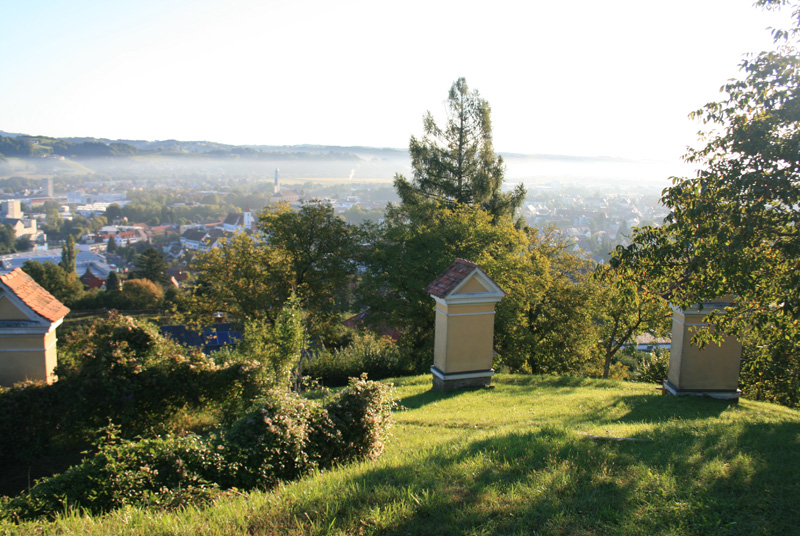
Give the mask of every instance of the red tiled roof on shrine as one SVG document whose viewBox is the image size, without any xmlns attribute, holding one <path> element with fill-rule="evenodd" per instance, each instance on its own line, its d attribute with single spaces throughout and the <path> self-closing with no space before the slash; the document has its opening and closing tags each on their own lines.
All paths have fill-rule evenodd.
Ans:
<svg viewBox="0 0 800 536">
<path fill-rule="evenodd" d="M 35 312 L 41 316 L 52 322 L 58 321 L 67 315 L 70 310 L 42 287 L 20 268 L 16 268 L 11 272 L 4 275 L 0 275 L 0 282 Z"/>
<path fill-rule="evenodd" d="M 440 298 L 444 298 L 464 280 L 478 268 L 477 264 L 471 262 L 463 259 L 457 258 L 450 266 L 431 283 L 426 287 L 425 292 Z"/>
</svg>

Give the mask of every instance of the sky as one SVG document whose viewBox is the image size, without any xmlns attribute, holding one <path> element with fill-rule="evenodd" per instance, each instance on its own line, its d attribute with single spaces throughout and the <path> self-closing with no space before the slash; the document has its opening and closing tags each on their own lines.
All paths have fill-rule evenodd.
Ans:
<svg viewBox="0 0 800 536">
<path fill-rule="evenodd" d="M 425 111 L 442 120 L 449 86 L 461 76 L 491 104 L 495 149 L 502 152 L 616 157 L 678 163 L 687 145 L 696 144 L 699 126 L 687 114 L 720 97 L 719 88 L 737 74 L 743 55 L 773 47 L 767 26 L 787 27 L 788 14 L 778 15 L 752 7 L 752 0 L 675 0 L 657 3 L 638 0 L 509 1 L 371 0 L 120 0 L 0 0 L 0 130 L 37 135 L 159 140 L 208 140 L 222 143 L 280 145 L 309 144 L 406 148 L 410 135 L 421 135 Z"/>
</svg>

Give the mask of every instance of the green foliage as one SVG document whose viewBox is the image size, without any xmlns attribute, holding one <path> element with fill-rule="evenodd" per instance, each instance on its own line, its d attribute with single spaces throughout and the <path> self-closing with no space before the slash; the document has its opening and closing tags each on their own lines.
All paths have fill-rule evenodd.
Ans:
<svg viewBox="0 0 800 536">
<path fill-rule="evenodd" d="M 29 464 L 45 454 L 74 443 L 63 435 L 75 435 L 69 415 L 72 408 L 64 405 L 69 403 L 70 392 L 61 384 L 48 385 L 43 382 L 22 382 L 10 388 L 0 388 L 0 466 L 11 467 L 18 463 Z"/>
<path fill-rule="evenodd" d="M 651 352 L 636 352 L 640 355 L 633 380 L 637 381 L 651 383 L 658 383 L 663 379 L 667 377 L 669 366 L 670 354 L 669 350 L 655 349 Z"/>
<path fill-rule="evenodd" d="M 714 329 L 698 330 L 694 340 L 701 345 L 726 334 L 736 335 L 747 348 L 741 385 L 753 395 L 800 406 L 800 363 L 796 349 L 800 343 L 800 223 L 800 101 L 800 60 L 795 41 L 789 41 L 775 50 L 748 57 L 742 63 L 743 78 L 725 83 L 723 101 L 708 104 L 693 114 L 709 128 L 703 136 L 706 146 L 688 151 L 685 159 L 701 168 L 696 178 L 673 178 L 673 186 L 665 190 L 661 201 L 671 210 L 662 227 L 636 230 L 630 247 L 616 250 L 611 264 L 624 277 L 634 278 L 641 286 L 668 299 L 674 305 L 682 308 L 732 294 L 734 304 L 709 314 L 705 322 Z M 778 42 L 795 34 L 800 26 L 786 32 L 777 32 Z"/>
<path fill-rule="evenodd" d="M 11 520 L 51 517 L 69 507 L 78 508 L 89 512 L 98 513 L 133 505 L 157 509 L 173 509 L 207 503 L 221 493 L 215 482 L 227 469 L 225 459 L 213 445 L 193 434 L 134 440 L 124 440 L 115 435 L 116 427 L 109 426 L 94 455 L 63 473 L 40 481 L 26 494 L 14 498 L 5 505 L 0 515 Z"/>
<path fill-rule="evenodd" d="M 213 313 L 223 311 L 240 320 L 264 318 L 273 322 L 282 305 L 289 297 L 291 290 L 289 271 L 289 262 L 284 253 L 267 247 L 259 240 L 244 234 L 239 234 L 220 247 L 198 254 L 193 262 L 198 278 L 186 303 L 191 317 L 198 319 L 210 318 Z"/>
<path fill-rule="evenodd" d="M 429 367 L 433 350 L 435 316 L 434 302 L 424 289 L 458 257 L 477 263 L 507 294 L 497 306 L 495 318 L 495 346 L 502 364 L 515 371 L 530 371 L 538 373 L 582 373 L 589 362 L 596 357 L 598 339 L 594 293 L 591 283 L 593 264 L 565 251 L 566 246 L 553 235 L 537 233 L 534 229 L 517 229 L 510 218 L 493 220 L 490 214 L 478 207 L 461 206 L 446 208 L 427 205 L 392 207 L 387 213 L 385 224 L 374 232 L 360 291 L 364 305 L 369 307 L 375 320 L 397 328 L 401 331 L 400 345 L 410 361 L 409 368 L 421 372 Z"/>
<path fill-rule="evenodd" d="M 33 155 L 33 146 L 31 142 L 20 137 L 6 137 L 0 136 L 0 154 L 1 154 L 7 157 L 28 157 Z"/>
<path fill-rule="evenodd" d="M 163 302 L 164 296 L 164 291 L 159 285 L 148 279 L 134 279 L 126 281 L 120 293 L 112 293 L 113 299 L 113 305 L 119 309 L 126 310 L 139 310 L 160 308 Z"/>
<path fill-rule="evenodd" d="M 271 486 L 280 480 L 294 479 L 317 465 L 310 443 L 310 431 L 314 418 L 320 419 L 320 408 L 296 394 L 285 390 L 272 390 L 254 403 L 253 407 L 238 420 L 224 433 L 223 440 L 226 450 L 226 456 L 231 462 L 230 480 L 225 482 L 226 487 L 237 487 L 242 489 L 263 488 Z"/>
<path fill-rule="evenodd" d="M 269 390 L 228 428 L 206 438 L 191 434 L 129 440 L 121 439 L 119 427 L 110 425 L 104 429 L 94 455 L 63 473 L 40 481 L 27 493 L 6 502 L 0 509 L 0 518 L 16 520 L 55 515 L 69 506 L 98 514 L 127 506 L 176 509 L 206 503 L 220 495 L 220 489 L 237 488 L 245 490 L 270 487 L 282 480 L 294 479 L 317 467 L 328 467 L 351 460 L 376 458 L 382 451 L 392 419 L 391 409 L 395 406 L 394 393 L 391 387 L 362 379 L 352 380 L 350 385 L 325 403 L 308 400 L 286 390 Z"/>
<path fill-rule="evenodd" d="M 84 288 L 77 275 L 74 271 L 70 272 L 66 272 L 61 266 L 50 262 L 41 263 L 36 261 L 26 261 L 21 268 L 25 272 L 46 290 L 65 305 L 70 306 L 74 303 L 82 298 L 84 294 Z"/>
<path fill-rule="evenodd" d="M 384 226 L 373 231 L 366 257 L 366 270 L 359 289 L 362 304 L 371 309 L 373 320 L 401 330 L 400 346 L 410 357 L 412 370 L 421 372 L 429 367 L 433 349 L 434 327 L 434 302 L 424 289 L 457 258 L 464 258 L 478 264 L 508 292 L 504 285 L 508 284 L 525 295 L 537 292 L 537 288 L 522 288 L 522 279 L 528 275 L 527 234 L 515 228 L 508 218 L 493 224 L 490 215 L 478 207 L 459 206 L 454 208 L 437 207 L 428 205 L 411 205 L 389 208 Z"/>
<path fill-rule="evenodd" d="M 76 264 L 77 252 L 73 236 L 70 233 L 62 247 L 61 259 L 59 266 L 68 274 L 76 272 Z"/>
<path fill-rule="evenodd" d="M 86 448 L 94 431 L 111 421 L 120 427 L 121 434 L 128 438 L 181 428 L 180 420 L 187 411 L 197 410 L 229 412 L 242 404 L 242 393 L 253 393 L 260 384 L 256 375 L 258 370 L 243 363 L 217 363 L 200 352 L 187 350 L 162 337 L 155 326 L 113 313 L 106 319 L 99 320 L 61 346 L 56 370 L 59 380 L 52 385 L 26 384 L 0 391 L 0 464 L 31 463 L 41 457 L 76 453 Z"/>
<path fill-rule="evenodd" d="M 113 534 L 260 534 L 306 535 L 311 534 L 532 534 L 697 535 L 794 534 L 800 520 L 797 483 L 800 479 L 800 451 L 797 447 L 800 411 L 744 399 L 737 404 L 705 398 L 660 396 L 652 385 L 591 379 L 497 374 L 494 378 L 495 389 L 456 393 L 431 392 L 429 375 L 397 380 L 396 390 L 405 409 L 396 413 L 391 439 L 380 461 L 314 472 L 289 485 L 280 485 L 266 492 L 235 493 L 208 506 L 166 513 L 133 506 L 101 517 L 70 511 L 49 522 L 6 523 L 1 528 L 11 536 L 54 534 L 95 536 Z"/>
<path fill-rule="evenodd" d="M 111 271 L 108 275 L 106 281 L 106 291 L 112 293 L 121 291 L 121 283 L 119 277 L 115 271 Z"/>
<path fill-rule="evenodd" d="M 358 378 L 351 378 L 347 387 L 340 391 L 325 407 L 335 429 L 341 432 L 341 445 L 336 461 L 344 461 L 360 459 L 375 459 L 382 454 L 390 427 L 393 421 L 392 410 L 396 405 L 393 386 L 377 382 L 368 381 L 365 373 Z"/>
<path fill-rule="evenodd" d="M 615 355 L 625 346 L 635 341 L 636 336 L 645 333 L 654 333 L 658 336 L 665 335 L 671 328 L 671 311 L 666 300 L 639 285 L 632 279 L 621 278 L 611 269 L 600 267 L 595 273 L 596 279 L 600 281 L 597 296 L 600 302 L 596 307 L 601 343 L 603 378 L 608 378 Z"/>
<path fill-rule="evenodd" d="M 408 363 L 395 343 L 390 339 L 367 332 L 356 334 L 350 344 L 341 348 L 330 350 L 323 349 L 303 364 L 302 374 L 317 380 L 325 386 L 342 386 L 347 384 L 350 378 L 359 376 L 363 373 L 376 380 L 386 378 L 406 375 L 410 373 Z"/>
<path fill-rule="evenodd" d="M 167 265 L 164 255 L 157 249 L 150 247 L 140 254 L 134 257 L 135 269 L 130 278 L 146 279 L 155 283 L 163 287 L 169 283 L 169 277 L 166 275 Z"/>
<path fill-rule="evenodd" d="M 502 157 L 495 154 L 492 143 L 491 110 L 488 102 L 480 97 L 477 91 L 470 91 L 464 78 L 459 78 L 450 89 L 447 104 L 447 125 L 443 128 L 438 126 L 429 111 L 424 118 L 424 136 L 421 140 L 412 136 L 409 144 L 413 173 L 413 182 L 400 175 L 395 176 L 395 188 L 404 205 L 409 205 L 432 201 L 451 207 L 462 204 L 478 206 L 490 213 L 495 221 L 504 216 L 513 218 L 524 200 L 526 193 L 521 183 L 513 192 L 503 193 L 501 189 L 504 180 L 505 168 Z"/>
<path fill-rule="evenodd" d="M 298 365 L 305 342 L 304 313 L 296 296 L 292 294 L 278 313 L 273 324 L 263 319 L 253 318 L 245 322 L 243 340 L 239 343 L 235 352 L 241 359 L 255 361 L 260 365 L 264 378 L 264 384 L 270 388 L 281 390 L 288 390 L 292 373 Z"/>
<path fill-rule="evenodd" d="M 359 239 L 356 228 L 349 225 L 335 215 L 330 203 L 312 202 L 302 205 L 298 211 L 292 211 L 284 204 L 272 205 L 259 215 L 259 223 L 265 244 L 286 258 L 289 269 L 289 283 L 309 316 L 309 331 L 316 335 L 323 335 L 339 323 L 341 313 L 349 309 L 350 283 L 355 273 Z"/>
<path fill-rule="evenodd" d="M 15 250 L 15 238 L 16 234 L 14 228 L 8 224 L 0 224 L 0 253 L 13 253 Z"/>
</svg>

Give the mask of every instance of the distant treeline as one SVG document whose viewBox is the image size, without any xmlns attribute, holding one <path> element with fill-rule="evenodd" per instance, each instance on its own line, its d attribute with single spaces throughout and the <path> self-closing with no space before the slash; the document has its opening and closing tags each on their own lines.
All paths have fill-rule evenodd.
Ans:
<svg viewBox="0 0 800 536">
<path fill-rule="evenodd" d="M 139 153 L 139 150 L 132 146 L 124 143 L 114 143 L 108 144 L 98 141 L 89 141 L 78 143 L 52 138 L 27 136 L 7 137 L 0 136 L 0 154 L 9 157 L 28 157 L 54 155 L 79 158 L 113 157 L 118 156 L 131 156 Z"/>
<path fill-rule="evenodd" d="M 266 151 L 249 147 L 208 144 L 203 151 L 196 151 L 196 144 L 189 143 L 190 147 L 184 146 L 183 142 L 174 142 L 167 145 L 160 144 L 150 148 L 140 148 L 124 142 L 108 142 L 99 140 L 75 141 L 64 139 L 36 136 L 21 135 L 14 137 L 0 136 L 0 156 L 21 158 L 56 155 L 78 159 L 120 157 L 153 154 L 217 158 L 221 157 L 255 159 L 361 161 L 359 156 L 353 153 L 334 151 L 323 152 L 307 151 Z"/>
</svg>

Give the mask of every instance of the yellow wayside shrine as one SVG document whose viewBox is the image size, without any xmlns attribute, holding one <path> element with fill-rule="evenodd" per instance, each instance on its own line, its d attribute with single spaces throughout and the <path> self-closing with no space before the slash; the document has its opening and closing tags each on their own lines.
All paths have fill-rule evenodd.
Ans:
<svg viewBox="0 0 800 536">
<path fill-rule="evenodd" d="M 0 385 L 9 386 L 24 380 L 42 380 L 49 383 L 55 380 L 54 371 L 57 357 L 56 348 L 56 330 L 70 310 L 18 268 L 7 274 L 0 276 Z"/>
<path fill-rule="evenodd" d="M 436 302 L 436 311 L 434 363 L 431 368 L 434 390 L 447 390 L 488 386 L 494 373 L 492 368 L 494 352 L 493 343 L 495 306 L 505 296 L 505 292 L 484 272 L 475 264 L 462 258 L 457 260 L 425 289 Z"/>
<path fill-rule="evenodd" d="M 711 343 L 701 349 L 690 341 L 698 329 L 702 329 L 707 325 L 704 319 L 712 310 L 721 309 L 731 304 L 732 297 L 724 297 L 717 300 L 708 302 L 685 309 L 673 308 L 673 327 L 668 376 L 663 383 L 666 392 L 675 395 L 696 395 L 727 399 L 738 399 L 741 395 L 738 385 L 742 348 L 741 343 L 732 336 L 726 336 L 721 345 Z"/>
</svg>

